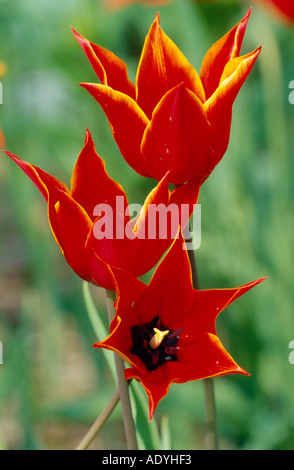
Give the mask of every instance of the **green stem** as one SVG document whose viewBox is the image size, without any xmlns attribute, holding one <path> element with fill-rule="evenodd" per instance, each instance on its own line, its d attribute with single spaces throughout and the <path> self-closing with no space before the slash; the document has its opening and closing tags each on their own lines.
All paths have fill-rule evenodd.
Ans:
<svg viewBox="0 0 294 470">
<path fill-rule="evenodd" d="M 113 411 L 119 401 L 120 397 L 118 389 L 117 389 L 104 409 L 97 418 L 93 424 L 79 444 L 76 448 L 76 450 L 86 450 L 89 446 L 98 433 Z"/>
<path fill-rule="evenodd" d="M 208 378 L 203 380 L 204 386 L 205 406 L 206 414 L 206 423 L 205 446 L 205 450 L 217 450 L 218 445 L 217 440 L 216 412 L 215 398 L 214 393 L 214 382 L 212 378 Z"/>
<path fill-rule="evenodd" d="M 124 361 L 115 353 L 114 357 L 118 382 L 118 387 L 119 395 L 121 403 L 123 418 L 124 427 L 127 443 L 128 450 L 137 450 L 136 430 L 132 414 L 128 387 L 128 383 L 125 379 L 124 366 Z M 115 312 L 114 303 L 116 299 L 116 295 L 115 291 L 108 290 L 106 291 L 107 301 L 107 306 L 109 321 L 110 324 L 114 318 Z"/>
<path fill-rule="evenodd" d="M 217 437 L 216 414 L 216 409 L 214 393 L 214 382 L 212 378 L 208 378 L 203 380 L 204 387 L 205 409 L 206 435 L 205 433 L 205 450 L 217 450 Z M 194 250 L 187 250 L 188 255 L 192 272 L 193 287 L 198 290 L 200 289 L 200 285 L 198 272 L 197 267 L 195 254 Z"/>
</svg>

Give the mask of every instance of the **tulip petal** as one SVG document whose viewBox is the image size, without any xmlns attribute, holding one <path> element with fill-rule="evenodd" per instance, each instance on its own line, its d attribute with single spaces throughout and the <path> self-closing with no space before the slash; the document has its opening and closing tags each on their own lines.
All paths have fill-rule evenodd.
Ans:
<svg viewBox="0 0 294 470">
<path fill-rule="evenodd" d="M 150 208 L 159 206 L 164 208 L 168 206 L 170 193 L 168 187 L 168 182 L 164 178 L 151 192 L 148 196 L 136 220 L 131 220 L 122 213 L 109 211 L 104 213 L 102 217 L 95 221 L 93 230 L 90 236 L 92 245 L 97 255 L 105 260 L 109 265 L 126 270 L 136 277 L 143 275 L 155 266 L 172 241 L 168 233 L 166 237 L 162 239 L 157 238 L 157 226 L 153 227 L 154 219 L 149 213 Z"/>
<path fill-rule="evenodd" d="M 211 125 L 211 140 L 215 155 L 211 170 L 219 162 L 226 150 L 228 145 L 230 132 L 232 109 L 235 100 L 242 86 L 250 73 L 257 58 L 262 48 L 259 48 L 251 53 L 246 55 L 241 58 L 237 58 L 228 63 L 227 68 L 225 68 L 222 81 L 217 89 L 207 101 L 204 106 L 208 119 Z"/>
<path fill-rule="evenodd" d="M 134 379 L 141 382 L 145 390 L 149 400 L 149 420 L 151 420 L 158 404 L 162 398 L 167 395 L 170 387 L 172 383 L 183 383 L 193 380 L 198 380 L 210 377 L 219 376 L 227 374 L 238 373 L 245 375 L 249 375 L 246 371 L 237 364 L 225 349 L 218 338 L 214 335 L 208 334 L 203 334 L 193 346 L 187 351 L 180 349 L 177 355 L 179 360 L 169 362 L 158 368 L 151 375 L 136 367 L 127 368 L 125 371 L 125 376 L 127 380 Z"/>
<path fill-rule="evenodd" d="M 172 328 L 178 328 L 180 323 L 183 326 L 189 325 L 189 328 L 192 333 L 191 336 L 194 340 L 200 334 L 205 331 L 216 335 L 215 322 L 219 314 L 233 302 L 257 285 L 264 281 L 267 278 L 263 277 L 236 288 L 220 289 L 194 290 L 194 299 L 192 308 L 185 316 L 184 323 L 179 320 L 172 324 Z"/>
<path fill-rule="evenodd" d="M 244 36 L 251 12 L 251 8 L 249 10 L 241 21 L 210 48 L 204 57 L 201 68 L 200 75 L 205 91 L 207 100 L 214 92 L 218 86 L 226 63 L 233 58 L 238 56 L 240 52 Z"/>
<path fill-rule="evenodd" d="M 137 102 L 144 111 L 146 115 L 150 118 L 153 110 L 162 97 L 172 88 L 183 82 L 187 88 L 194 92 L 201 102 L 205 102 L 205 96 L 202 84 L 199 75 L 171 39 L 162 30 L 159 23 L 159 14 L 157 14 L 146 38 L 138 68 L 136 81 L 137 95 Z"/>
<path fill-rule="evenodd" d="M 68 193 L 68 189 L 63 183 L 53 176 L 47 173 L 38 167 L 27 162 L 22 160 L 18 157 L 9 152 L 5 152 L 27 175 L 39 190 L 47 202 L 49 193 L 54 194 L 52 193 L 58 190 L 61 190 Z M 56 197 L 55 200 L 56 203 Z"/>
<path fill-rule="evenodd" d="M 125 227 L 129 220 L 123 214 L 106 211 L 95 220 L 93 230 L 90 235 L 89 243 L 91 244 L 96 255 L 104 260 L 107 264 L 134 272 L 135 266 L 137 261 L 134 255 L 134 240 L 125 236 Z"/>
<path fill-rule="evenodd" d="M 179 227 L 185 228 L 192 214 L 197 202 L 199 193 L 199 185 L 192 183 L 188 183 L 177 188 L 170 193 L 168 186 L 169 177 L 168 173 L 164 177 L 147 197 L 140 212 L 134 228 L 136 234 L 136 238 L 133 249 L 134 256 L 137 260 L 135 270 L 133 274 L 137 277 L 149 271 L 156 265 L 167 249 L 169 249 L 178 235 Z"/>
<path fill-rule="evenodd" d="M 168 172 L 160 181 L 154 189 L 150 192 L 145 200 L 141 210 L 134 226 L 134 231 L 136 232 L 136 236 L 141 239 L 146 237 L 151 234 L 152 238 L 159 239 L 159 235 L 156 227 L 151 226 L 152 222 L 148 220 L 148 217 L 152 208 L 161 205 L 167 207 L 169 202 L 170 194 L 169 189 Z"/>
<path fill-rule="evenodd" d="M 101 106 L 107 117 L 115 140 L 126 162 L 139 174 L 146 177 L 150 176 L 147 172 L 141 155 L 140 146 L 144 131 L 149 121 L 143 112 L 136 103 L 135 101 L 126 95 L 107 86 L 87 83 L 81 84 L 97 101 Z"/>
<path fill-rule="evenodd" d="M 191 217 L 196 206 L 198 201 L 200 189 L 200 183 L 194 180 L 188 183 L 181 185 L 177 187 L 171 192 L 170 199 L 170 205 L 176 204 L 179 208 L 180 219 L 180 223 L 182 230 L 184 230 Z"/>
<path fill-rule="evenodd" d="M 172 382 L 167 380 L 167 377 L 165 376 L 163 381 L 154 383 L 152 379 L 155 376 L 154 372 L 150 378 L 150 374 L 144 373 L 138 368 L 133 367 L 125 369 L 125 376 L 126 380 L 134 379 L 140 382 L 144 388 L 148 398 L 149 404 L 149 421 L 151 421 L 157 407 L 159 401 L 167 395 Z"/>
<path fill-rule="evenodd" d="M 48 217 L 51 229 L 56 242 L 61 250 L 63 251 L 60 238 L 58 224 L 56 220 L 56 215 L 55 210 L 52 209 L 58 200 L 60 191 L 65 193 L 69 193 L 68 189 L 63 183 L 53 176 L 38 167 L 20 159 L 16 156 L 9 152 L 5 153 L 22 169 L 35 185 L 39 190 L 48 204 Z"/>
<path fill-rule="evenodd" d="M 117 304 L 122 312 L 128 312 L 121 317 L 117 314 L 111 323 L 109 336 L 102 341 L 93 344 L 93 347 L 98 348 L 103 348 L 114 351 L 124 360 L 138 369 L 142 369 L 143 374 L 144 372 L 142 363 L 138 356 L 131 353 L 133 342 L 131 330 L 133 325 L 138 325 L 139 323 L 137 312 L 133 306 L 133 299 L 137 297 L 146 289 L 146 285 L 137 279 L 130 275 L 127 271 L 115 268 L 113 268 L 113 273 L 115 276 L 116 288 L 118 295 Z"/>
<path fill-rule="evenodd" d="M 99 157 L 96 151 L 90 132 L 87 130 L 85 138 L 85 144 L 74 167 L 71 182 L 71 195 L 84 209 L 93 222 L 97 215 L 94 210 L 98 204 L 107 204 L 115 211 L 118 198 L 121 198 L 125 207 L 129 205 L 123 188 L 116 182 L 110 178 L 105 169 L 105 161 Z"/>
<path fill-rule="evenodd" d="M 91 42 L 81 35 L 72 27 L 72 31 L 91 64 L 97 76 L 103 85 L 107 85 L 130 96 L 130 97 L 135 98 L 135 86 L 129 79 L 126 64 L 113 53 Z"/>
<path fill-rule="evenodd" d="M 223 346 L 219 338 L 215 335 L 208 332 L 205 332 L 198 336 L 197 341 L 186 347 L 180 339 L 185 336 L 185 331 L 180 335 L 179 348 L 177 355 L 178 360 L 173 363 L 167 363 L 165 374 L 171 378 L 173 382 L 182 383 L 192 380 L 197 380 L 226 374 L 239 373 L 249 375 L 246 371 L 237 364 Z"/>
<path fill-rule="evenodd" d="M 170 171 L 170 182 L 174 184 L 182 184 L 189 180 L 200 179 L 206 174 L 210 165 L 212 158 L 212 153 L 209 138 L 209 124 L 202 104 L 196 96 L 181 84 L 170 91 L 165 95 L 155 109 L 150 123 L 147 127 L 144 134 L 141 147 L 145 165 L 152 176 L 158 181 L 165 175 L 167 171 Z"/>
<path fill-rule="evenodd" d="M 93 224 L 86 212 L 70 195 L 60 190 L 58 201 L 54 206 L 49 208 L 56 214 L 56 221 L 58 225 L 59 239 L 64 255 L 68 263 L 75 272 L 82 278 L 97 285 L 101 285 L 106 288 L 114 289 L 114 284 L 112 275 L 104 260 L 100 259 L 95 255 L 91 246 L 86 243 L 93 228 Z"/>
<path fill-rule="evenodd" d="M 189 260 L 185 249 L 185 245 L 181 232 L 177 237 L 157 268 L 146 290 L 135 303 L 135 308 L 140 313 L 141 321 L 148 323 L 159 313 L 162 322 L 168 326 L 172 326 L 176 321 L 181 324 L 182 314 L 191 308 L 193 303 L 193 295 L 191 271 Z"/>
</svg>

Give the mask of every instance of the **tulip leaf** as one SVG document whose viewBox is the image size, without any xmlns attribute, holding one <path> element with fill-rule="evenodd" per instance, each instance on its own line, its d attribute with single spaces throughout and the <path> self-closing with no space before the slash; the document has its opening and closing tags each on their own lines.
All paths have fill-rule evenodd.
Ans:
<svg viewBox="0 0 294 470">
<path fill-rule="evenodd" d="M 161 437 L 160 446 L 160 450 L 172 450 L 172 445 L 171 432 L 169 424 L 169 419 L 166 415 L 162 417 L 160 431 Z"/>
<path fill-rule="evenodd" d="M 98 311 L 95 305 L 90 291 L 89 285 L 85 280 L 83 283 L 83 293 L 86 307 L 89 318 L 96 335 L 98 341 L 101 341 L 107 337 L 109 333 L 107 331 L 105 327 Z M 117 383 L 117 379 L 114 358 L 113 354 L 109 351 L 103 348 L 102 347 L 102 351 L 115 383 Z"/>
<path fill-rule="evenodd" d="M 131 401 L 132 407 L 136 428 L 138 444 L 142 450 L 160 450 L 160 438 L 158 430 L 156 421 L 154 420 L 148 421 L 149 410 L 147 401 L 145 393 L 141 385 L 137 381 L 133 380 L 130 385 L 131 397 Z"/>
</svg>

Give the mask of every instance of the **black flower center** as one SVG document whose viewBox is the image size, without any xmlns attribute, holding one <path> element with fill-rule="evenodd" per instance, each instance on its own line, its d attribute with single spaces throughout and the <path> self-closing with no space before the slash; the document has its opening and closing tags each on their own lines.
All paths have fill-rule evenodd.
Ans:
<svg viewBox="0 0 294 470">
<path fill-rule="evenodd" d="M 140 357 L 146 368 L 150 372 L 156 369 L 168 361 L 176 361 L 177 357 L 176 353 L 178 349 L 177 344 L 181 333 L 184 329 L 172 330 L 162 324 L 160 317 L 156 316 L 151 322 L 141 325 L 136 325 L 131 328 L 131 332 L 133 343 L 131 350 L 132 353 Z"/>
</svg>

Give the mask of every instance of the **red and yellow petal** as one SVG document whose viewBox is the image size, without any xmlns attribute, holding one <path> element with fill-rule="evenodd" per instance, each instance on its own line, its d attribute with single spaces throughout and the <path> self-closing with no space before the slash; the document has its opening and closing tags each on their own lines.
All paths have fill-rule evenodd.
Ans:
<svg viewBox="0 0 294 470">
<path fill-rule="evenodd" d="M 144 374 L 144 366 L 140 359 L 135 355 L 131 353 L 131 349 L 133 345 L 131 333 L 131 326 L 125 320 L 123 324 L 122 319 L 119 315 L 116 315 L 114 319 L 111 323 L 111 332 L 109 336 L 105 339 L 99 342 L 93 344 L 93 347 L 107 349 L 112 351 L 119 355 L 122 359 L 128 363 L 136 368 L 136 370 L 141 370 Z"/>
<path fill-rule="evenodd" d="M 106 115 L 113 133 L 113 136 L 126 162 L 138 173 L 143 176 L 150 177 L 145 167 L 140 150 L 140 146 L 144 131 L 149 122 L 148 118 L 132 98 L 107 86 L 87 83 L 81 84 L 97 101 L 100 104 Z"/>
<path fill-rule="evenodd" d="M 133 308 L 134 302 L 147 288 L 146 284 L 141 281 L 125 270 L 114 267 L 110 267 L 115 281 L 117 294 L 117 311 L 119 315 L 123 317 L 123 321 L 128 325 L 127 328 L 131 328 L 131 326 L 138 323 L 139 319 L 137 315 L 137 311 Z M 110 327 L 110 332 L 112 332 L 114 328 Z"/>
<path fill-rule="evenodd" d="M 166 177 L 151 191 L 141 209 L 138 216 L 135 220 L 126 217 L 123 212 L 114 211 L 111 207 L 106 207 L 104 213 L 94 221 L 94 227 L 90 236 L 91 240 L 91 244 L 96 254 L 105 260 L 109 265 L 127 270 L 136 277 L 143 275 L 153 268 L 158 262 L 171 243 L 178 230 L 179 220 L 176 225 L 176 232 L 172 237 L 170 226 L 166 223 L 167 226 L 163 238 L 159 238 L 158 234 L 162 227 L 162 220 L 158 221 L 157 208 L 164 210 L 168 207 L 170 194 Z M 128 210 L 125 205 L 125 212 Z"/>
<path fill-rule="evenodd" d="M 238 365 L 226 350 L 217 336 L 208 332 L 204 332 L 198 336 L 197 340 L 185 347 L 181 338 L 186 334 L 183 332 L 178 343 L 179 349 L 177 353 L 177 361 L 164 364 L 166 368 L 165 374 L 174 382 L 181 383 L 193 380 L 197 380 L 222 375 L 236 373 L 240 373 L 245 375 L 249 375 L 245 370 Z"/>
<path fill-rule="evenodd" d="M 167 380 L 167 376 L 164 376 L 162 381 L 158 382 L 155 384 L 152 379 L 157 371 L 154 373 L 148 373 L 137 368 L 133 367 L 125 369 L 125 376 L 126 380 L 134 379 L 140 382 L 144 388 L 148 398 L 149 404 L 149 421 L 151 420 L 154 414 L 158 404 L 162 398 L 164 398 L 168 393 L 172 381 Z"/>
<path fill-rule="evenodd" d="M 218 87 L 225 65 L 233 58 L 237 57 L 240 52 L 244 36 L 250 15 L 252 9 L 250 9 L 239 23 L 213 45 L 206 54 L 203 60 L 201 68 L 200 75 L 205 91 L 207 100 L 211 96 Z"/>
<path fill-rule="evenodd" d="M 212 156 L 210 141 L 210 126 L 205 113 L 203 105 L 197 97 L 182 84 L 169 91 L 155 108 L 150 124 L 145 129 L 141 147 L 144 160 L 149 173 L 159 181 L 170 170 L 169 181 L 174 184 L 181 184 L 194 179 L 201 179 L 207 172 L 211 164 Z"/>
<path fill-rule="evenodd" d="M 52 230 L 66 260 L 72 269 L 83 279 L 94 284 L 112 290 L 116 289 L 112 273 L 104 259 L 97 256 L 89 240 L 93 229 L 93 224 L 86 212 L 69 194 L 59 191 L 58 203 L 50 204 L 50 197 L 48 203 L 49 219 Z"/>
<path fill-rule="evenodd" d="M 182 234 L 179 232 L 178 236 L 156 269 L 146 291 L 136 300 L 134 304 L 142 323 L 148 323 L 158 314 L 164 324 L 171 327 L 175 322 L 179 325 L 186 312 L 190 310 L 193 304 L 193 294 L 191 270 L 189 261 Z"/>
<path fill-rule="evenodd" d="M 182 320 L 176 321 L 171 325 L 173 329 L 179 328 L 180 323 L 182 327 L 189 328 L 192 333 L 190 334 L 190 338 L 194 341 L 200 333 L 207 332 L 216 334 L 215 324 L 217 316 L 233 302 L 257 285 L 264 281 L 267 278 L 263 277 L 236 288 L 220 289 L 194 290 L 193 294 L 194 298 L 192 307 L 189 312 L 187 312 Z"/>
<path fill-rule="evenodd" d="M 68 193 L 68 188 L 63 183 L 53 176 L 38 167 L 20 159 L 20 158 L 13 154 L 9 152 L 5 152 L 24 172 L 31 180 L 39 190 L 48 203 L 48 198 L 50 192 L 51 194 L 51 199 L 58 189 Z M 55 201 L 56 203 L 56 196 Z"/>
<path fill-rule="evenodd" d="M 154 371 L 149 373 L 141 368 L 134 366 L 125 370 L 125 376 L 127 380 L 133 378 L 141 382 L 145 390 L 149 400 L 149 420 L 151 420 L 158 404 L 162 398 L 166 396 L 172 383 L 183 383 L 194 380 L 199 380 L 211 377 L 219 376 L 236 373 L 245 375 L 249 375 L 246 371 L 237 364 L 223 346 L 217 336 L 207 333 L 199 337 L 197 342 L 187 350 L 183 349 L 179 349 L 176 361 L 166 362 L 163 366 L 159 367 Z"/>
<path fill-rule="evenodd" d="M 72 29 L 73 33 L 88 59 L 101 83 L 109 86 L 118 91 L 120 91 L 128 95 L 133 98 L 135 98 L 135 85 L 129 80 L 128 76 L 127 67 L 125 63 L 113 53 L 91 42 L 80 34 L 73 28 Z"/>
<path fill-rule="evenodd" d="M 100 204 L 107 204 L 115 211 L 118 196 L 123 200 L 123 204 L 126 208 L 128 204 L 127 198 L 123 189 L 119 184 L 109 177 L 105 168 L 105 164 L 104 160 L 100 158 L 96 151 L 90 132 L 87 130 L 85 138 L 85 144 L 74 167 L 71 182 L 71 197 L 75 200 L 83 207 L 92 221 L 94 221 L 97 215 L 94 209 Z"/>
<path fill-rule="evenodd" d="M 136 262 L 134 255 L 134 239 L 126 236 L 126 226 L 129 222 L 129 219 L 124 216 L 123 214 L 113 211 L 110 206 L 105 208 L 105 211 L 94 221 L 93 230 L 90 235 L 89 243 L 92 245 L 93 251 L 109 265 L 125 269 L 133 273 Z"/>
<path fill-rule="evenodd" d="M 55 240 L 62 252 L 63 250 L 60 238 L 58 224 L 56 220 L 56 213 L 54 207 L 59 198 L 60 192 L 63 192 L 69 194 L 68 188 L 63 183 L 53 176 L 34 165 L 22 160 L 9 152 L 5 153 L 19 166 L 35 185 L 43 196 L 48 205 L 47 209 L 50 226 Z"/>
<path fill-rule="evenodd" d="M 260 55 L 261 47 L 251 53 L 246 55 L 241 58 L 237 58 L 228 63 L 223 75 L 220 85 L 210 98 L 206 102 L 204 106 L 207 117 L 211 125 L 210 130 L 210 134 L 211 144 L 214 150 L 214 159 L 212 169 L 219 162 L 227 148 L 229 140 L 231 122 L 232 108 L 235 100 L 241 88 L 251 71 L 257 58 Z"/>
<path fill-rule="evenodd" d="M 144 111 L 146 115 L 150 118 L 155 107 L 164 95 L 172 88 L 183 82 L 187 88 L 194 92 L 201 102 L 205 102 L 205 95 L 201 81 L 196 71 L 171 39 L 162 30 L 159 23 L 159 15 L 158 13 L 146 37 L 141 56 L 138 68 L 136 82 L 137 103 Z"/>
<path fill-rule="evenodd" d="M 168 188 L 169 175 L 167 173 L 146 199 L 135 225 L 134 232 L 136 235 L 136 240 L 134 240 L 133 255 L 136 260 L 136 264 L 133 273 L 136 277 L 140 276 L 153 268 L 158 262 L 163 255 L 170 247 L 179 233 L 179 227 L 185 228 L 192 214 L 197 202 L 199 193 L 199 185 L 195 183 L 188 183 L 178 187 L 170 192 Z"/>
<path fill-rule="evenodd" d="M 54 225 L 57 224 L 59 236 L 59 242 L 68 263 L 77 274 L 84 279 L 89 280 L 91 276 L 89 272 L 88 258 L 85 254 L 85 247 L 87 239 L 93 227 L 93 223 L 83 208 L 68 194 L 62 191 L 59 191 L 58 199 L 55 203 L 49 199 L 49 211 L 55 212 L 55 216 Z"/>
</svg>

